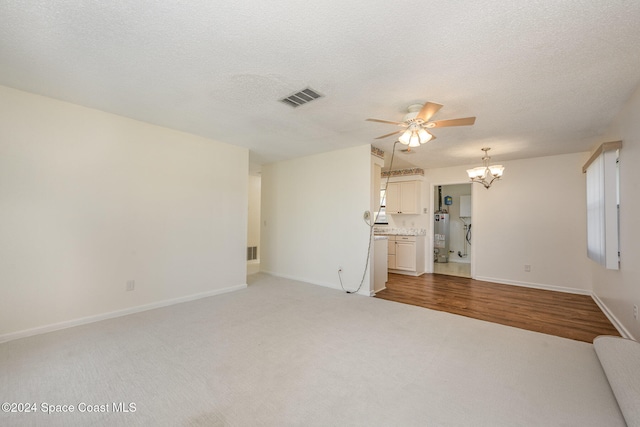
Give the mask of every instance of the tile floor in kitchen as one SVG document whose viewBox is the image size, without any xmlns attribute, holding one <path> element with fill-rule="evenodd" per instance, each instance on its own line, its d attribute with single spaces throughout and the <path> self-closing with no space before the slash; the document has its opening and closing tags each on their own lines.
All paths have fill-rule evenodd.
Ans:
<svg viewBox="0 0 640 427">
<path fill-rule="evenodd" d="M 445 263 L 440 263 L 434 262 L 434 274 L 441 274 L 462 277 L 471 278 L 470 269 L 470 263 L 449 262 Z"/>
</svg>

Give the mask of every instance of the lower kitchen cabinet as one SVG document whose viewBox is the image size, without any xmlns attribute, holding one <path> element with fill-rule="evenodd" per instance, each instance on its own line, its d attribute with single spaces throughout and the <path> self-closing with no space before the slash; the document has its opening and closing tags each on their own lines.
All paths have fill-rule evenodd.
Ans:
<svg viewBox="0 0 640 427">
<path fill-rule="evenodd" d="M 396 236 L 396 260 L 395 269 L 401 270 L 416 271 L 416 236 Z"/>
<path fill-rule="evenodd" d="M 425 273 L 425 236 L 390 235 L 388 242 L 388 268 L 390 272 L 417 276 Z"/>
<path fill-rule="evenodd" d="M 396 267 L 396 237 L 394 236 L 389 236 L 388 239 L 388 250 L 387 254 L 388 260 L 387 266 L 388 264 L 388 269 L 395 269 Z"/>
</svg>

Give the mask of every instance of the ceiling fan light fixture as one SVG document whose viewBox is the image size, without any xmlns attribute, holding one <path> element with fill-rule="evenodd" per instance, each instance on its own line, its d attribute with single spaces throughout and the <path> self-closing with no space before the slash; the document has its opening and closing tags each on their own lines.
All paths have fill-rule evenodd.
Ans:
<svg viewBox="0 0 640 427">
<path fill-rule="evenodd" d="M 419 129 L 418 134 L 420 141 L 421 144 L 424 144 L 432 139 L 433 135 L 432 135 L 424 129 L 422 128 Z"/>
<path fill-rule="evenodd" d="M 411 136 L 410 138 L 409 147 L 419 147 L 421 144 L 421 142 L 418 132 L 413 131 Z"/>
<path fill-rule="evenodd" d="M 432 117 L 442 108 L 441 104 L 431 102 L 427 102 L 423 104 L 413 104 L 408 107 L 408 112 L 404 117 L 402 122 L 369 118 L 365 119 L 368 121 L 390 124 L 399 126 L 404 128 L 376 138 L 374 139 L 382 139 L 401 134 L 397 141 L 405 145 L 412 147 L 417 147 L 430 141 L 435 139 L 436 137 L 428 132 L 428 129 L 435 128 L 457 126 L 467 126 L 475 124 L 475 117 L 434 121 L 431 121 Z"/>
<path fill-rule="evenodd" d="M 410 143 L 410 140 L 412 135 L 412 131 L 410 130 L 406 130 L 399 138 L 399 140 L 402 144 L 407 145 L 411 144 Z"/>
</svg>

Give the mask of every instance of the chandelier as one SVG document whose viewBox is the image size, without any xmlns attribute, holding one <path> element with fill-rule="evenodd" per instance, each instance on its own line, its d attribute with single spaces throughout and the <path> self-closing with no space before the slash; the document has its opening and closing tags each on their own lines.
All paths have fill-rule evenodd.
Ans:
<svg viewBox="0 0 640 427">
<path fill-rule="evenodd" d="M 502 165 L 489 165 L 490 158 L 488 155 L 489 148 L 484 148 L 480 149 L 485 152 L 482 158 L 483 166 L 467 170 L 467 174 L 472 182 L 476 182 L 481 184 L 488 189 L 494 181 L 501 178 L 503 174 L 504 168 Z"/>
</svg>

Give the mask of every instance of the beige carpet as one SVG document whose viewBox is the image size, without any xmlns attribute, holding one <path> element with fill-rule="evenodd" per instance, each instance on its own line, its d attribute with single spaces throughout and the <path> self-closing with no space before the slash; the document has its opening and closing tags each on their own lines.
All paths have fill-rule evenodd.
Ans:
<svg viewBox="0 0 640 427">
<path fill-rule="evenodd" d="M 259 274 L 250 277 L 249 289 L 19 340 L 0 345 L 0 398 L 4 402 L 36 403 L 37 413 L 0 413 L 0 425 L 96 425 L 323 426 L 605 426 L 625 425 L 592 345 L 416 307 L 344 293 L 339 291 Z M 75 413 L 42 413 L 42 404 L 74 405 Z M 114 413 L 113 404 L 135 404 L 135 412 Z M 78 412 L 83 403 L 111 410 L 99 413 Z"/>
</svg>

